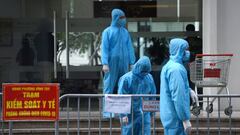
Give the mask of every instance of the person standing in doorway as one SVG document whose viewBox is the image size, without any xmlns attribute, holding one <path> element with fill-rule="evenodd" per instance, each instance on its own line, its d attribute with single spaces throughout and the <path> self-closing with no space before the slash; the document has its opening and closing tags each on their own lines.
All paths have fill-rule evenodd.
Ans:
<svg viewBox="0 0 240 135">
<path fill-rule="evenodd" d="M 186 31 L 187 37 L 184 39 L 188 42 L 189 46 L 189 51 L 191 52 L 189 61 L 184 64 L 187 71 L 189 84 L 190 88 L 193 90 L 195 89 L 195 85 L 190 79 L 190 72 L 189 63 L 193 62 L 194 61 L 195 61 L 196 54 L 202 54 L 202 39 L 200 38 L 201 37 L 190 35 L 194 33 L 191 32 L 195 32 L 195 26 L 192 24 L 188 24 L 186 27 Z M 203 106 L 202 97 L 199 97 L 199 107 L 202 109 Z M 197 88 L 197 93 L 201 95 L 202 93 L 203 95 L 203 88 Z M 190 99 L 191 101 L 192 106 L 194 101 Z"/>
<path fill-rule="evenodd" d="M 34 50 L 30 47 L 30 43 L 28 38 L 26 37 L 25 36 L 22 40 L 22 47 L 17 54 L 16 61 L 20 66 L 34 66 L 35 55 Z"/>
</svg>

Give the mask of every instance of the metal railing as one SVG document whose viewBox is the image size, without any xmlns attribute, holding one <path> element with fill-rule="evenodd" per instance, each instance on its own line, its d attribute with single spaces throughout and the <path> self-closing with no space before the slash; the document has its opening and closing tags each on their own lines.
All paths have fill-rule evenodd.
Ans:
<svg viewBox="0 0 240 135">
<path fill-rule="evenodd" d="M 80 121 L 80 112 L 82 112 L 80 109 L 80 99 L 83 98 L 87 98 L 88 100 L 87 116 L 88 122 L 88 135 L 92 134 L 91 133 L 91 119 L 90 121 L 91 115 L 91 99 L 98 99 L 99 103 L 99 107 L 97 112 L 99 113 L 98 116 L 99 123 L 98 128 L 99 135 L 103 134 L 102 133 L 102 120 L 109 120 L 109 127 L 108 127 L 110 135 L 112 134 L 113 129 L 112 125 L 113 119 L 116 120 L 121 121 L 117 118 L 112 118 L 113 114 L 112 113 L 109 119 L 103 119 L 102 116 L 103 104 L 102 106 L 104 95 L 102 94 L 66 94 L 62 96 L 61 95 L 59 102 L 60 100 L 60 104 L 65 98 L 66 100 L 66 106 L 67 104 L 66 111 L 66 119 L 67 121 L 66 134 L 69 135 L 70 130 L 69 127 L 69 107 L 69 102 L 70 98 L 76 98 L 77 100 L 77 134 L 79 135 L 80 133 L 80 127 L 79 129 Z M 131 95 L 132 104 L 131 107 L 133 104 L 133 99 L 136 98 L 141 98 L 141 100 L 145 98 L 153 97 L 154 98 L 159 98 L 159 95 Z M 55 135 L 58 135 L 59 131 L 59 121 L 56 121 L 55 126 L 56 126 Z M 153 126 L 152 131 L 154 135 L 155 133 L 155 115 L 154 117 Z M 131 109 L 132 119 L 133 122 L 133 109 Z M 119 129 L 120 127 L 116 128 L 114 129 Z M 142 125 L 144 125 L 143 122 L 142 120 Z M 132 132 L 133 134 L 133 129 Z M 144 132 L 143 129 L 142 131 Z M 143 115 L 142 116 L 143 118 Z M 133 125 L 132 126 L 133 128 Z"/>
<path fill-rule="evenodd" d="M 237 131 L 232 129 L 232 114 L 234 113 L 233 111 L 232 100 L 237 98 L 238 100 L 240 97 L 240 95 L 200 95 L 197 97 L 202 97 L 206 107 L 205 109 L 203 108 L 206 116 L 204 116 L 200 115 L 202 112 L 198 115 L 196 115 L 190 119 L 196 118 L 195 119 L 195 127 L 194 127 L 196 131 L 195 133 L 198 135 L 203 133 L 200 133 L 199 126 L 200 128 L 199 122 L 201 118 L 199 118 L 199 115 L 202 117 L 206 118 L 207 122 L 205 126 L 207 127 L 206 131 L 204 132 L 205 134 L 210 135 L 213 130 L 217 130 L 218 134 L 219 135 L 222 133 L 222 129 L 223 123 L 222 125 L 221 119 L 225 118 L 225 121 L 228 121 L 228 126 L 223 129 L 225 130 L 224 134 L 230 134 L 228 135 L 236 134 Z M 211 120 L 210 116 L 213 117 L 215 117 L 217 119 L 217 128 L 212 128 L 211 125 L 210 120 Z M 217 103 L 214 105 L 218 105 L 217 106 L 215 109 L 215 116 L 212 114 L 213 110 L 213 107 L 211 99 L 217 99 Z M 226 101 L 224 102 L 228 104 L 225 107 L 225 109 L 222 109 L 221 103 L 225 103 L 221 100 L 225 100 Z M 238 115 L 234 115 L 238 118 L 240 118 L 240 116 Z M 239 129 L 240 125 L 238 128 Z M 240 133 L 239 130 L 238 132 Z M 222 111 L 223 110 L 225 111 Z"/>
<path fill-rule="evenodd" d="M 87 133 L 89 135 L 92 133 L 101 135 L 102 134 L 112 134 L 116 132 L 120 133 L 121 128 L 120 123 L 118 118 L 112 118 L 106 119 L 102 118 L 103 102 L 104 94 L 67 94 L 62 96 L 61 96 L 59 101 L 61 106 L 60 117 L 59 121 L 55 121 L 55 135 L 64 132 L 68 135 L 73 132 L 78 134 L 78 135 Z M 196 135 L 203 134 L 208 134 L 216 133 L 220 135 L 223 134 L 227 134 L 231 135 L 235 134 L 240 133 L 240 128 L 239 124 L 236 124 L 236 119 L 234 118 L 240 119 L 240 115 L 236 115 L 238 112 L 232 106 L 233 100 L 240 99 L 240 95 L 198 95 L 206 102 L 204 107 L 209 108 L 210 102 L 213 97 L 217 99 L 212 109 L 215 110 L 212 112 L 204 108 L 200 112 L 199 114 L 191 116 L 192 130 L 192 134 Z M 151 134 L 163 133 L 163 129 L 159 117 L 159 113 L 156 113 L 151 129 Z M 8 129 L 4 130 L 2 118 L 2 112 L 1 114 L 2 134 L 6 134 L 8 130 L 9 135 L 13 135 L 13 121 L 9 121 Z M 132 102 L 134 98 L 147 98 L 151 97 L 159 99 L 160 95 L 132 95 Z M 72 128 L 70 124 L 73 118 L 76 123 L 76 128 Z M 222 103 L 224 103 L 226 108 L 224 109 Z M 97 119 L 98 124 L 94 123 Z M 229 98 L 229 102 L 223 102 L 228 100 Z M 132 110 L 132 116 L 134 115 Z M 85 123 L 81 122 L 85 120 Z M 64 122 L 59 125 L 60 122 Z M 0 96 L 2 96 L 1 92 Z M 2 110 L 2 106 L 0 109 Z"/>
<path fill-rule="evenodd" d="M 219 135 L 223 132 L 221 128 L 222 128 L 222 126 L 221 119 L 225 118 L 224 121 L 228 120 L 228 124 L 224 129 L 224 133 L 230 134 L 231 135 L 233 134 L 232 121 L 232 115 L 233 111 L 232 104 L 232 99 L 235 98 L 240 98 L 240 95 L 199 95 L 200 98 L 201 96 L 206 103 L 206 108 L 210 109 L 209 108 L 210 103 L 210 99 L 215 98 L 217 99 L 217 106 L 214 110 L 214 111 L 213 115 L 210 110 L 205 111 L 205 109 L 201 110 L 199 110 L 200 112 L 196 115 L 192 115 L 191 120 L 191 122 L 193 126 L 192 130 L 194 134 L 198 135 L 204 133 L 202 132 L 209 134 L 214 131 L 215 132 L 217 131 Z M 106 119 L 102 119 L 102 103 L 104 95 L 102 94 L 67 94 L 60 97 L 60 102 L 62 102 L 65 98 L 67 101 L 67 105 L 66 109 L 67 117 L 66 119 L 67 123 L 66 134 L 68 135 L 70 133 L 69 124 L 69 111 L 70 113 L 69 106 L 69 101 L 72 97 L 77 99 L 77 126 L 78 124 L 76 131 L 78 135 L 81 133 L 82 128 L 80 128 L 80 112 L 84 112 L 80 110 L 80 102 L 81 98 L 87 98 L 88 100 L 88 107 L 86 111 L 87 113 L 88 126 L 87 131 L 88 135 L 90 135 L 92 130 L 91 127 L 91 116 L 92 118 L 91 112 L 92 108 L 91 107 L 91 100 L 97 98 L 99 101 L 99 109 L 97 112 L 99 113 L 98 118 L 99 122 L 98 125 L 98 129 L 99 135 L 103 134 L 102 133 L 102 121 Z M 157 127 L 156 128 L 155 121 L 157 119 L 154 119 L 153 124 L 151 128 L 151 132 L 155 135 L 157 130 L 162 130 L 163 129 L 161 124 L 157 125 Z M 158 98 L 159 100 L 160 95 L 132 95 L 132 100 L 133 102 L 133 98 L 142 98 L 151 97 Z M 109 121 L 109 125 L 108 130 L 110 135 L 114 132 L 112 132 L 113 126 L 113 121 L 116 121 L 115 117 L 113 120 L 110 116 Z M 221 104 L 223 99 L 229 99 L 229 100 L 228 104 L 223 113 L 221 107 L 222 109 Z M 206 120 L 206 124 L 204 124 L 205 128 L 200 128 L 200 122 L 201 118 Z M 56 121 L 56 126 L 55 135 L 58 135 L 59 131 L 58 121 Z M 211 127 L 212 122 L 217 119 L 217 123 L 214 123 L 216 127 Z M 119 129 L 120 131 L 120 125 L 118 128 L 113 128 L 115 129 Z M 132 110 L 132 116 L 134 115 Z M 118 119 L 117 119 L 118 122 L 120 120 Z M 132 129 L 132 133 L 133 135 L 133 131 Z M 143 129 L 142 130 L 144 133 Z"/>
</svg>

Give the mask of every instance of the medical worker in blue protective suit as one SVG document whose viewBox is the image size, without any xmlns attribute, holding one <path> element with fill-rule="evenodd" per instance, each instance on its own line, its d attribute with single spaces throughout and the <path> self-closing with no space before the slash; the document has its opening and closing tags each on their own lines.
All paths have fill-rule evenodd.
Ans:
<svg viewBox="0 0 240 135">
<path fill-rule="evenodd" d="M 126 19 L 125 15 L 123 11 L 119 9 L 113 9 L 112 12 L 112 20 L 111 25 L 104 30 L 102 34 L 102 49 L 101 51 L 102 55 L 101 59 L 102 61 L 104 74 L 103 87 L 103 93 L 106 94 L 112 94 L 117 93 L 117 84 L 120 77 L 129 71 L 129 66 L 133 65 L 135 62 L 135 55 L 130 36 L 126 28 Z M 105 112 L 104 114 L 103 112 L 103 117 L 110 117 L 110 114 Z"/>
<path fill-rule="evenodd" d="M 170 41 L 169 50 L 170 55 L 170 59 L 167 63 L 163 68 L 161 74 L 160 98 L 160 116 L 164 129 L 164 135 L 183 135 L 190 134 L 191 130 L 190 115 L 190 105 L 189 105 L 191 92 L 189 86 L 187 74 L 187 72 L 183 64 L 184 62 L 188 61 L 190 57 L 190 52 L 186 49 L 188 49 L 188 45 L 187 41 L 184 40 L 179 38 L 175 38 Z"/>
<path fill-rule="evenodd" d="M 143 56 L 143 57 L 139 59 L 133 67 L 132 71 L 129 72 L 124 75 L 120 78 L 119 83 L 118 94 L 156 94 L 156 89 L 153 78 L 150 73 L 151 69 L 151 66 L 149 58 L 145 56 Z M 144 135 L 150 135 L 151 133 L 151 129 L 150 131 L 151 125 L 151 117 L 155 114 L 153 113 L 147 112 L 143 112 L 142 107 L 142 99 L 139 97 L 133 99 L 133 131 L 134 131 L 133 135 L 142 135 L 142 128 L 144 128 Z M 132 114 L 120 114 L 120 119 L 122 127 L 122 135 L 132 135 Z M 144 125 L 142 125 L 142 124 L 142 115 L 143 113 Z M 147 100 L 149 99 L 144 99 Z"/>
</svg>

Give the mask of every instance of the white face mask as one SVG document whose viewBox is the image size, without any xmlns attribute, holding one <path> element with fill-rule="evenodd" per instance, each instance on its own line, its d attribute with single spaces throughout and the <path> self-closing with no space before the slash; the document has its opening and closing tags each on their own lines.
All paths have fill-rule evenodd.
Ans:
<svg viewBox="0 0 240 135">
<path fill-rule="evenodd" d="M 188 62 L 190 59 L 190 51 L 186 50 L 184 53 L 183 58 L 183 62 Z"/>
</svg>

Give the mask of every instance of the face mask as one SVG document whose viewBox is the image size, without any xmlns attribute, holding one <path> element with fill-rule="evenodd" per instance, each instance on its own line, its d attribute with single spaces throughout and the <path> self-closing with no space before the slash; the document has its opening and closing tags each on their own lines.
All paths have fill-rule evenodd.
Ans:
<svg viewBox="0 0 240 135">
<path fill-rule="evenodd" d="M 118 23 L 119 23 L 120 26 L 125 27 L 126 25 L 126 18 L 122 18 L 124 19 L 119 19 Z"/>
<path fill-rule="evenodd" d="M 141 76 L 145 76 L 148 75 L 148 72 L 141 72 L 140 74 Z"/>
<path fill-rule="evenodd" d="M 143 77 L 147 75 L 148 75 L 149 71 L 148 72 L 148 67 L 146 65 L 142 65 L 144 66 L 141 66 L 140 73 L 139 75 Z"/>
<path fill-rule="evenodd" d="M 183 62 L 188 62 L 190 59 L 190 51 L 185 51 L 183 58 Z"/>
</svg>

